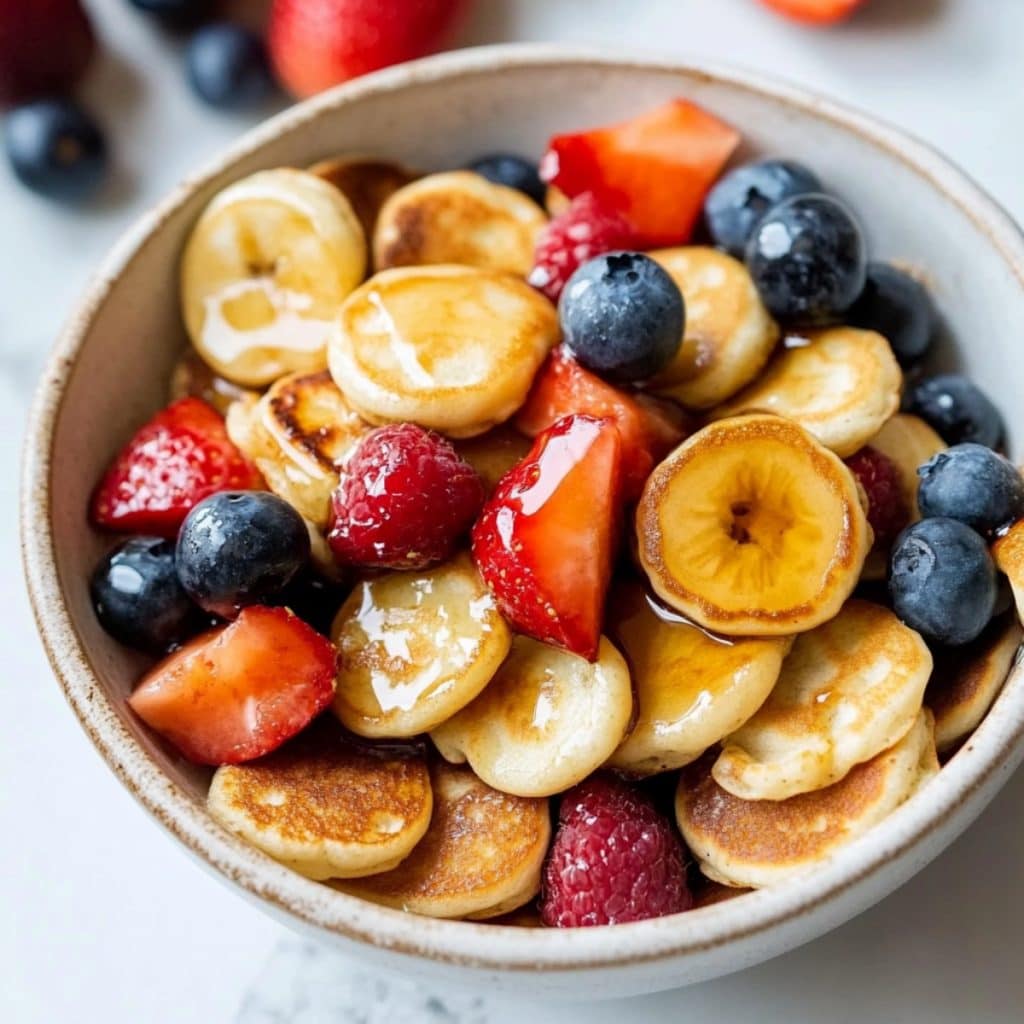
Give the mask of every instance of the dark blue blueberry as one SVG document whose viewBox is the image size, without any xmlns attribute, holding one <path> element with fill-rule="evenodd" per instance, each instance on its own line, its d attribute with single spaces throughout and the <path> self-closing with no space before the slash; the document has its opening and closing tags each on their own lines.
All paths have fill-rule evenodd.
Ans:
<svg viewBox="0 0 1024 1024">
<path fill-rule="evenodd" d="M 954 646 L 970 642 L 982 632 L 993 616 L 998 592 L 995 567 L 986 543 L 977 532 L 959 521 L 948 518 L 929 518 L 912 525 L 901 533 L 892 551 L 889 584 L 894 611 L 903 621 L 931 641 Z"/>
<path fill-rule="evenodd" d="M 178 576 L 185 590 L 196 603 L 210 613 L 233 619 L 243 607 L 263 602 L 279 594 L 309 561 L 310 539 L 303 518 L 287 502 L 268 492 L 254 491 L 234 491 L 215 494 L 196 505 L 186 517 L 178 536 L 176 553 Z"/>
<path fill-rule="evenodd" d="M 819 194 L 793 197 L 773 207 L 757 225 L 746 250 L 747 265 L 765 304 L 775 317 L 792 322 L 811 325 L 831 322 L 842 316 L 862 293 L 866 278 L 866 250 L 862 231 L 844 204 L 829 196 Z"/>
<path fill-rule="evenodd" d="M 714 244 L 742 260 L 751 235 L 757 225 L 773 206 L 786 199 L 804 194 L 821 192 L 821 185 L 816 175 L 803 165 L 788 160 L 762 160 L 736 168 L 719 180 L 705 199 L 704 214 L 705 223 Z"/>
<path fill-rule="evenodd" d="M 264 43 L 259 35 L 241 26 L 228 23 L 219 23 L 201 29 L 192 36 L 186 51 L 186 64 L 189 83 L 196 94 L 209 105 L 225 109 L 242 109 L 255 106 L 266 100 L 275 87 Z"/>
<path fill-rule="evenodd" d="M 104 177 L 107 165 L 107 148 L 102 132 L 91 116 L 74 102 L 64 99 L 46 99 L 27 104 L 10 111 L 6 116 L 3 128 L 6 153 L 16 176 L 27 187 L 47 197 L 70 201 L 84 198 L 97 189 Z"/>
<path fill-rule="evenodd" d="M 106 632 L 125 645 L 155 654 L 161 654 L 187 639 L 202 626 L 203 617 L 180 584 L 176 570 L 174 542 L 160 537 L 132 537 L 114 548 L 97 566 L 91 578 L 90 591 L 98 620 Z"/>
<path fill-rule="evenodd" d="M 933 339 L 937 317 L 930 295 L 923 285 L 908 274 L 886 263 L 872 262 L 868 266 L 864 291 L 850 312 L 848 319 L 853 325 L 876 331 L 887 338 L 900 364 L 910 367 L 925 355 Z"/>
<path fill-rule="evenodd" d="M 579 363 L 600 374 L 620 383 L 642 381 L 652 377 L 673 359 L 681 345 L 685 320 L 684 302 L 679 288 L 666 271 L 651 258 L 637 252 L 614 252 L 597 257 L 578 268 L 567 283 L 559 302 L 559 314 L 565 342 Z"/>
<path fill-rule="evenodd" d="M 342 583 L 325 579 L 310 568 L 304 568 L 275 596 L 268 602 L 278 606 L 287 607 L 306 623 L 324 635 L 329 635 L 331 625 L 338 611 L 351 589 Z"/>
<path fill-rule="evenodd" d="M 1024 481 L 1019 472 L 1008 460 L 985 446 L 966 442 L 938 454 L 917 470 L 920 478 L 918 502 L 922 517 L 946 517 L 958 520 L 982 533 L 990 533 L 1024 516 Z"/>
<path fill-rule="evenodd" d="M 469 169 L 481 175 L 490 181 L 516 189 L 524 193 L 540 205 L 544 204 L 546 188 L 539 176 L 537 165 L 517 155 L 501 153 L 484 156 L 471 163 Z"/>
<path fill-rule="evenodd" d="M 128 0 L 134 7 L 157 18 L 166 25 L 175 28 L 184 28 L 196 25 L 211 14 L 215 0 Z"/>
<path fill-rule="evenodd" d="M 922 379 L 907 390 L 903 402 L 903 410 L 921 417 L 950 445 L 971 442 L 998 449 L 1004 438 L 1005 430 L 1001 414 L 989 398 L 971 381 L 959 374 L 944 374 Z"/>
</svg>

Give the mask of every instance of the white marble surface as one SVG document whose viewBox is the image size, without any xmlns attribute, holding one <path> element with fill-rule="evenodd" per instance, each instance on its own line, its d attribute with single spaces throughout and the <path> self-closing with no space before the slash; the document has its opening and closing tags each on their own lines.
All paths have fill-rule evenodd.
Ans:
<svg viewBox="0 0 1024 1024">
<path fill-rule="evenodd" d="M 1018 776 L 970 833 L 924 873 L 880 907 L 815 944 L 765 966 L 683 992 L 588 1008 L 495 1005 L 462 993 L 427 991 L 374 975 L 295 938 L 198 869 L 133 803 L 93 752 L 63 703 L 35 637 L 20 578 L 15 529 L 18 449 L 28 394 L 56 329 L 98 258 L 139 211 L 246 126 L 248 121 L 198 109 L 181 82 L 176 50 L 118 0 L 86 0 L 96 13 L 108 48 L 85 90 L 108 123 L 118 151 L 118 174 L 95 206 L 75 213 L 56 209 L 19 190 L 0 167 L 0 542 L 3 558 L 0 646 L 5 652 L 5 725 L 0 743 L 0 1021 L 29 1022 L 320 1024 L 331 1022 L 504 1022 L 528 1013 L 535 1022 L 667 1020 L 790 1022 L 794 1024 L 1007 1022 L 1020 1019 L 1024 988 L 1019 952 L 1024 931 L 1024 777 Z M 480 0 L 462 43 L 520 39 L 607 43 L 617 47 L 703 55 L 759 67 L 812 85 L 883 115 L 947 150 L 1019 217 L 1024 217 L 1024 67 L 1020 60 L 1024 7 L 1020 0 L 874 0 L 872 12 L 839 32 L 813 32 L 778 21 L 744 0 Z"/>
</svg>

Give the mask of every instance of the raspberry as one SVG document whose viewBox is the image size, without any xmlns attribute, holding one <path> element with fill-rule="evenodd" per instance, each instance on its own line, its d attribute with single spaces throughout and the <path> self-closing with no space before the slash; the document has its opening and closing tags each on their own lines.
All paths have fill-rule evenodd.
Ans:
<svg viewBox="0 0 1024 1024">
<path fill-rule="evenodd" d="M 540 910 L 544 924 L 555 927 L 576 927 L 631 922 L 689 910 L 694 903 L 687 885 L 682 844 L 667 820 L 658 812 L 646 796 L 611 776 L 597 775 L 570 790 L 562 798 L 559 827 L 546 864 Z"/>
<path fill-rule="evenodd" d="M 339 485 L 333 495 L 328 541 L 337 559 L 344 564 L 400 569 L 418 569 L 449 557 L 482 508 L 485 489 L 476 471 L 459 456 L 449 441 L 412 423 L 383 426 L 369 433 L 346 461 Z"/>
<path fill-rule="evenodd" d="M 595 257 L 613 250 L 638 248 L 639 244 L 637 233 L 620 213 L 602 206 L 593 193 L 585 192 L 576 197 L 564 212 L 551 220 L 541 233 L 536 246 L 535 264 L 528 278 L 528 282 L 556 303 L 567 281 L 579 266 Z"/>
<path fill-rule="evenodd" d="M 899 469 L 891 458 L 869 445 L 856 453 L 845 462 L 864 488 L 868 498 L 868 520 L 874 531 L 876 545 L 888 547 L 910 520 L 911 514 L 904 495 Z"/>
</svg>

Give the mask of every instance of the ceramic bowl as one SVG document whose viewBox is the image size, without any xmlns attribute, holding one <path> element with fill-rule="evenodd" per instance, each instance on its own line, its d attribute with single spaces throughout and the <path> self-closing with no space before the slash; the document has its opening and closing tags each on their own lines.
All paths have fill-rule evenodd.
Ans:
<svg viewBox="0 0 1024 1024">
<path fill-rule="evenodd" d="M 752 965 L 818 936 L 880 900 L 938 854 L 977 816 L 1024 756 L 1024 674 L 1015 671 L 985 722 L 933 782 L 874 830 L 806 878 L 682 915 L 619 927 L 556 931 L 431 920 L 371 905 L 302 878 L 222 829 L 204 811 L 206 773 L 177 758 L 127 712 L 124 703 L 141 663 L 102 633 L 91 611 L 87 575 L 109 541 L 91 531 L 86 520 L 87 498 L 104 465 L 133 429 L 163 403 L 169 369 L 185 340 L 177 304 L 177 260 L 190 226 L 214 192 L 258 168 L 304 164 L 341 151 L 376 154 L 423 168 L 451 168 L 482 152 L 503 149 L 538 154 L 551 133 L 623 118 L 675 96 L 690 97 L 742 129 L 747 153 L 784 154 L 806 162 L 859 213 L 875 255 L 912 264 L 925 274 L 959 349 L 957 358 L 1011 419 L 1011 433 L 1023 428 L 1024 363 L 1015 353 L 1024 316 L 1024 238 L 1005 213 L 950 162 L 899 130 L 799 89 L 735 70 L 634 60 L 531 45 L 465 51 L 378 73 L 296 107 L 254 130 L 140 221 L 104 263 L 61 336 L 38 393 L 28 435 L 23 494 L 23 545 L 29 587 L 44 644 L 70 704 L 107 763 L 145 808 L 210 869 L 272 913 L 322 940 L 381 964 L 434 976 L 435 981 L 472 982 L 575 998 L 618 996 L 680 986 Z"/>
</svg>

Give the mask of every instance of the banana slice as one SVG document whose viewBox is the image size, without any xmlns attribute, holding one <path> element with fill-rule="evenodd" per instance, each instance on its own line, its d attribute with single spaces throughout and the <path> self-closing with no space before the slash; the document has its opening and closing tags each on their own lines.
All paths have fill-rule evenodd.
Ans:
<svg viewBox="0 0 1024 1024">
<path fill-rule="evenodd" d="M 212 370 L 199 356 L 195 349 L 190 346 L 186 352 L 178 361 L 172 371 L 168 395 L 170 402 L 185 397 L 199 397 L 217 410 L 222 416 L 226 415 L 231 404 L 241 399 L 258 397 L 257 393 L 241 387 L 215 374 Z"/>
<path fill-rule="evenodd" d="M 373 237 L 373 259 L 378 269 L 429 264 L 458 264 L 526 276 L 532 268 L 537 235 L 547 222 L 547 215 L 535 202 L 518 190 L 494 183 L 471 171 L 452 171 L 429 175 L 404 187 L 390 197 L 381 209 Z"/>
<path fill-rule="evenodd" d="M 371 238 L 381 209 L 386 201 L 397 191 L 417 178 L 417 174 L 396 164 L 371 158 L 351 157 L 336 157 L 317 162 L 309 168 L 309 172 L 330 183 L 345 195 L 361 225 L 367 239 Z"/>
<path fill-rule="evenodd" d="M 796 421 L 842 458 L 848 457 L 864 446 L 899 408 L 902 374 L 887 340 L 876 332 L 846 327 L 836 327 L 813 332 L 778 355 L 755 383 L 711 413 L 713 420 L 730 417 L 745 411 L 771 412 Z"/>
<path fill-rule="evenodd" d="M 992 552 L 997 566 L 1008 578 L 1014 597 L 1018 618 L 1024 623 L 1024 519 L 1010 526 L 1003 535 L 998 538 L 993 546 Z"/>
<path fill-rule="evenodd" d="M 925 701 L 935 716 L 936 743 L 940 753 L 950 750 L 972 733 L 985 717 L 1006 681 L 1014 664 L 1024 638 L 1024 631 L 1012 615 L 1008 614 L 990 625 L 978 640 L 965 646 L 947 649 L 936 664 L 935 672 L 926 692 Z"/>
<path fill-rule="evenodd" d="M 851 594 L 873 540 L 851 470 L 796 423 L 771 415 L 750 415 L 711 424 L 682 443 L 654 471 L 645 486 L 636 514 L 638 557 L 657 595 L 674 609 L 708 629 L 731 636 L 786 636 L 808 630 L 832 618 Z"/>
<path fill-rule="evenodd" d="M 754 379 L 765 366 L 779 339 L 780 332 L 761 300 L 756 287 L 744 265 L 729 255 L 709 247 L 693 246 L 653 251 L 649 254 L 669 273 L 684 295 L 686 318 L 683 344 L 673 362 L 650 385 L 651 389 L 692 409 L 707 409 L 725 401 Z"/>
<path fill-rule="evenodd" d="M 337 729 L 316 728 L 268 757 L 243 765 L 220 767 L 214 775 L 208 795 L 208 810 L 217 821 L 272 857 L 312 879 L 357 877 L 391 870 L 407 857 L 426 832 L 431 819 L 432 797 L 429 773 L 424 758 L 381 756 L 344 743 Z"/>
<path fill-rule="evenodd" d="M 456 442 L 455 446 L 460 455 L 477 471 L 483 481 L 488 494 L 494 489 L 501 477 L 525 457 L 532 447 L 532 441 L 507 424 L 503 424 L 481 435 Z"/>
<path fill-rule="evenodd" d="M 444 758 L 451 763 L 468 763 L 482 780 L 505 793 L 537 797 L 554 795 L 585 779 L 603 763 L 622 741 L 633 715 L 633 698 L 629 670 L 619 651 L 603 636 L 595 663 L 524 636 L 515 637 L 509 656 L 481 694 L 463 710 L 431 732 L 431 738 Z"/>
<path fill-rule="evenodd" d="M 778 801 L 751 801 L 740 799 L 719 786 L 707 770 L 709 758 L 683 769 L 676 797 L 676 819 L 686 843 L 706 876 L 726 886 L 762 888 L 805 875 L 894 811 L 939 772 L 930 711 L 924 710 L 917 716 L 908 732 L 896 745 L 853 769 L 840 781 L 828 788 Z"/>
<path fill-rule="evenodd" d="M 558 315 L 550 302 L 524 282 L 506 274 L 458 266 L 432 266 L 383 270 L 354 292 L 344 304 L 329 346 L 329 364 L 333 377 L 355 410 L 372 422 L 412 421 L 455 437 L 475 436 L 508 419 L 522 405 L 540 363 L 559 339 Z"/>
<path fill-rule="evenodd" d="M 436 727 L 471 702 L 494 676 L 511 647 L 511 633 L 467 554 L 463 554 L 435 569 L 420 573 L 387 573 L 360 583 L 341 608 L 332 627 L 332 638 L 341 652 L 334 711 L 345 726 L 359 735 L 374 738 L 413 736 Z"/>
<path fill-rule="evenodd" d="M 852 768 L 894 745 L 909 729 L 919 713 L 934 661 L 924 640 L 886 608 L 860 600 L 850 600 L 833 620 L 798 637 L 769 698 L 745 725 L 728 737 L 712 771 L 716 782 L 732 794 L 745 800 L 778 800 L 828 787 L 845 776 Z"/>
<path fill-rule="evenodd" d="M 429 830 L 410 856 L 393 871 L 357 881 L 331 883 L 343 891 L 383 905 L 433 917 L 480 919 L 496 917 L 526 905 L 539 892 L 541 871 L 551 834 L 548 800 L 517 797 L 495 791 L 476 778 L 470 770 L 441 764 L 432 769 L 434 811 Z"/>
<path fill-rule="evenodd" d="M 362 280 L 366 267 L 366 241 L 359 223 L 344 195 L 324 180 L 306 172 L 284 168 L 256 173 L 235 183 L 216 195 L 198 220 L 187 243 L 181 265 L 181 301 L 186 328 L 199 354 L 220 375 L 243 386 L 260 387 L 291 371 L 309 372 L 324 368 L 327 337 L 343 300 Z"/>
<path fill-rule="evenodd" d="M 608 766 L 637 775 L 649 775 L 682 767 L 695 759 L 750 718 L 768 696 L 776 682 L 792 640 L 785 638 L 739 639 L 731 641 L 715 637 L 655 604 L 640 584 L 629 581 L 616 589 L 611 598 L 610 630 L 621 647 L 631 669 L 638 711 L 633 729 L 608 761 Z"/>
<path fill-rule="evenodd" d="M 232 405 L 228 410 L 227 429 L 232 441 L 256 464 L 272 491 L 289 502 L 308 520 L 322 530 L 328 521 L 330 497 L 339 480 L 339 466 L 370 428 L 349 406 L 327 370 L 307 374 L 292 374 L 281 378 L 258 400 L 249 399 Z"/>
</svg>

